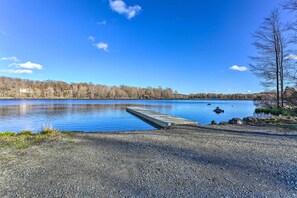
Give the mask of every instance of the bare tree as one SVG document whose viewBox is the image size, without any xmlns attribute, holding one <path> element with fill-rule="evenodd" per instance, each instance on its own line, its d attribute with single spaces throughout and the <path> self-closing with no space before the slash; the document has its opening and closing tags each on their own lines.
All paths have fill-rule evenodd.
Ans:
<svg viewBox="0 0 297 198">
<path fill-rule="evenodd" d="M 286 0 L 283 4 L 282 2 L 282 7 L 287 10 L 292 11 L 296 11 L 297 9 L 297 0 Z"/>
<path fill-rule="evenodd" d="M 276 88 L 276 107 L 284 106 L 284 92 L 285 72 L 284 72 L 286 65 L 288 55 L 287 50 L 287 40 L 284 36 L 284 30 L 283 25 L 280 21 L 280 14 L 277 8 L 271 12 L 271 13 L 264 21 L 257 31 L 253 34 L 254 40 L 255 40 L 253 44 L 257 50 L 258 55 L 250 57 L 251 59 L 250 67 L 255 75 L 263 79 L 262 83 L 267 89 Z"/>
<path fill-rule="evenodd" d="M 289 35 L 290 37 L 290 41 L 296 48 L 297 40 L 297 14 L 295 15 L 293 15 L 292 20 L 289 21 L 287 25 L 287 29 L 289 30 L 291 34 Z M 297 11 L 297 0 L 286 0 L 282 5 L 283 9 L 287 10 L 292 13 L 296 13 Z M 297 74 L 296 61 L 292 63 L 291 72 L 290 70 L 291 77 L 295 82 L 296 86 L 297 84 Z M 297 52 L 296 53 L 297 49 L 293 50 L 293 53 L 296 54 Z M 293 56 L 292 59 L 296 59 L 296 56 Z"/>
</svg>

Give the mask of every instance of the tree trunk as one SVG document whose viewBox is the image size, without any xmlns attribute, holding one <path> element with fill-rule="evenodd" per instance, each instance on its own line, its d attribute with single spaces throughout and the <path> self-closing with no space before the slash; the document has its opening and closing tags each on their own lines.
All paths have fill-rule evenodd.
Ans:
<svg viewBox="0 0 297 198">
<path fill-rule="evenodd" d="M 279 103 L 280 99 L 280 95 L 279 84 L 279 68 L 277 63 L 277 69 L 276 67 L 277 73 L 276 71 L 277 80 L 276 78 L 277 82 L 276 85 L 277 83 L 276 87 L 277 85 L 277 108 L 280 108 L 280 101 Z"/>
<path fill-rule="evenodd" d="M 281 66 L 280 76 L 281 84 L 281 107 L 284 107 L 284 76 L 283 67 Z"/>
<path fill-rule="evenodd" d="M 280 67 L 279 62 L 280 64 L 279 57 L 279 39 L 277 34 L 276 25 L 274 21 L 273 28 L 274 43 L 275 55 L 276 60 L 275 58 L 276 70 L 276 81 L 277 97 L 277 108 L 280 108 L 280 96 L 279 83 L 280 85 L 279 81 L 280 75 L 279 76 L 280 71 Z"/>
</svg>

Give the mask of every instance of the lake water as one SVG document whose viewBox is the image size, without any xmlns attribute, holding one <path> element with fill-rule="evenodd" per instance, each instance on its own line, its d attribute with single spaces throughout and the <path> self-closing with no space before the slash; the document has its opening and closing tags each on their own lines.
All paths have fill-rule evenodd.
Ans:
<svg viewBox="0 0 297 198">
<path fill-rule="evenodd" d="M 255 107 L 252 101 L 232 101 L 210 100 L 0 100 L 0 131 L 13 131 L 18 132 L 24 130 L 40 131 L 44 125 L 51 126 L 56 129 L 68 131 L 99 132 L 125 131 L 130 130 L 151 130 L 155 128 L 125 111 L 126 106 L 138 106 L 171 115 L 196 121 L 202 124 L 210 124 L 213 119 L 218 123 L 221 121 L 227 121 L 232 118 L 236 117 L 241 118 L 248 116 L 254 116 Z M 218 106 L 226 111 L 222 114 L 217 114 L 212 111 Z M 211 106 L 207 105 L 211 102 Z"/>
</svg>

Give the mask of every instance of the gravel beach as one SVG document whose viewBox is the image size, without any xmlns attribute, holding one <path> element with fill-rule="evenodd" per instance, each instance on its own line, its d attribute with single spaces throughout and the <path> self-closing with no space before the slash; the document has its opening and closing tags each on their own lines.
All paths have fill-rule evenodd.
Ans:
<svg viewBox="0 0 297 198">
<path fill-rule="evenodd" d="M 52 142 L 22 150 L 0 148 L 0 198 L 11 197 L 297 197 L 297 131 L 273 127 L 231 126 L 199 126 L 177 126 L 167 130 L 141 131 L 118 133 L 77 133 L 64 140 Z"/>
</svg>

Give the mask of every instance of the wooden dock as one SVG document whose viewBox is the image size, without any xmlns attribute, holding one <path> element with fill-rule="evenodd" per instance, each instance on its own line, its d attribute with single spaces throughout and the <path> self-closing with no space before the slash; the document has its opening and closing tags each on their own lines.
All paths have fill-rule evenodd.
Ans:
<svg viewBox="0 0 297 198">
<path fill-rule="evenodd" d="M 157 127 L 158 128 L 167 128 L 173 125 L 194 125 L 198 124 L 197 122 L 188 120 L 183 118 L 180 118 L 160 113 L 146 109 L 138 107 L 127 107 L 126 110 L 128 112 L 151 124 Z"/>
</svg>

